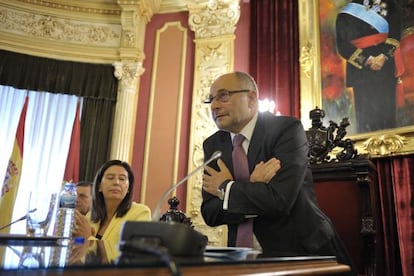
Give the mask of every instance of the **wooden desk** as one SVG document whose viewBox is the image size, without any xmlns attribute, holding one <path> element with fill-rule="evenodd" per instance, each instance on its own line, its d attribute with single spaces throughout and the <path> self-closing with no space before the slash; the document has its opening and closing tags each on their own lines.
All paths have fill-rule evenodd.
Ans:
<svg viewBox="0 0 414 276">
<path fill-rule="evenodd" d="M 108 276 L 149 275 L 153 276 L 162 275 L 173 275 L 166 265 L 160 262 L 158 257 L 152 255 L 154 261 L 133 257 L 132 260 L 137 260 L 141 264 L 133 263 L 120 264 L 119 258 L 107 260 L 109 255 L 104 249 L 109 247 L 98 242 L 77 246 L 53 246 L 49 244 L 44 246 L 36 245 L 0 245 L 0 275 L 14 276 L 25 275 L 31 276 L 50 275 L 71 275 Z M 182 275 L 218 275 L 222 276 L 231 275 L 325 275 L 340 275 L 349 271 L 349 266 L 337 263 L 334 257 L 293 257 L 263 258 L 247 255 L 240 260 L 206 257 L 200 256 L 193 260 L 189 258 L 176 259 L 176 263 Z M 39 261 L 31 257 L 29 261 L 25 258 L 33 252 L 42 256 Z M 37 262 L 43 265 L 40 266 L 32 265 Z M 13 261 L 5 256 L 12 257 Z"/>
<path fill-rule="evenodd" d="M 350 270 L 349 266 L 340 264 L 333 260 L 319 260 L 317 261 L 279 262 L 259 263 L 252 262 L 246 263 L 241 262 L 229 264 L 211 263 L 205 265 L 189 266 L 183 266 L 180 268 L 182 275 L 219 275 L 223 276 L 246 275 L 312 275 L 342 275 Z M 162 275 L 172 275 L 170 271 L 166 268 L 154 267 L 138 267 L 134 268 L 126 267 L 98 267 L 94 268 L 88 267 L 83 268 L 49 269 L 44 269 L 24 271 L 0 271 L 0 275 L 16 276 L 21 275 L 35 276 L 46 275 L 52 276 L 57 275 L 77 275 L 100 276 L 115 276 L 120 275 L 124 276 L 149 275 L 155 276 Z"/>
</svg>

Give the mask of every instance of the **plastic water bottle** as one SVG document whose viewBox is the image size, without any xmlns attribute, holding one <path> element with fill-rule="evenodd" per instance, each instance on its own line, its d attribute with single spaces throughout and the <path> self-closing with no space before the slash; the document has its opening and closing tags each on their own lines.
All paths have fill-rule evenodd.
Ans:
<svg viewBox="0 0 414 276">
<path fill-rule="evenodd" d="M 54 235 L 59 237 L 68 238 L 72 238 L 72 232 L 74 224 L 74 217 L 77 198 L 76 186 L 75 183 L 69 182 L 64 182 L 64 185 L 60 194 L 59 207 L 56 220 L 54 231 Z"/>
</svg>

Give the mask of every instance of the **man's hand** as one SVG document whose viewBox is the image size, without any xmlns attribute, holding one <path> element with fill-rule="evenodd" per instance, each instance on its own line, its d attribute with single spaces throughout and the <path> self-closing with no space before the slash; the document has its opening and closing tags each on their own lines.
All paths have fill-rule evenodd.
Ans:
<svg viewBox="0 0 414 276">
<path fill-rule="evenodd" d="M 369 65 L 372 70 L 377 71 L 381 70 L 384 64 L 387 59 L 387 58 L 384 54 L 380 54 L 380 55 L 373 57 L 371 56 L 368 58 L 367 65 Z"/>
<path fill-rule="evenodd" d="M 203 190 L 215 196 L 219 196 L 218 190 L 219 186 L 226 180 L 233 180 L 233 177 L 227 167 L 220 158 L 217 163 L 219 167 L 219 172 L 208 166 L 206 168 L 206 173 L 203 177 Z M 273 177 L 281 167 L 280 161 L 276 158 L 272 158 L 265 162 L 262 161 L 255 166 L 255 168 L 250 177 L 250 182 L 260 182 L 269 183 Z"/>
<path fill-rule="evenodd" d="M 208 166 L 207 165 L 205 170 L 208 172 L 203 175 L 203 190 L 215 196 L 218 196 L 218 189 L 221 184 L 226 180 L 233 180 L 233 177 L 227 167 L 221 159 L 218 159 L 217 163 L 219 168 L 219 172 Z"/>
<path fill-rule="evenodd" d="M 263 182 L 267 184 L 268 184 L 273 177 L 281 167 L 280 161 L 279 160 L 275 158 L 271 158 L 271 159 L 265 162 L 262 161 L 255 166 L 255 168 L 250 177 L 250 182 Z"/>
</svg>

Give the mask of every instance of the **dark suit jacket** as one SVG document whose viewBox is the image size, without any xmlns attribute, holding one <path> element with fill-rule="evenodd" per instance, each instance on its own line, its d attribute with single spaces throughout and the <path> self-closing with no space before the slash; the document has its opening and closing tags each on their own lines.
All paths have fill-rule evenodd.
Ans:
<svg viewBox="0 0 414 276">
<path fill-rule="evenodd" d="M 319 208 L 313 188 L 313 182 L 308 160 L 308 142 L 301 122 L 293 117 L 275 116 L 269 112 L 260 114 L 251 139 L 248 152 L 249 168 L 251 173 L 257 163 L 275 157 L 281 161 L 281 168 L 269 183 L 253 183 L 237 181 L 232 185 L 229 200 L 229 207 L 227 211 L 222 209 L 223 201 L 203 190 L 203 200 L 201 208 L 202 215 L 207 225 L 212 226 L 228 224 L 228 246 L 234 246 L 237 229 L 237 224 L 243 221 L 246 214 L 253 214 L 258 215 L 254 220 L 254 232 L 263 250 L 264 255 L 273 256 L 286 256 L 320 254 L 325 255 L 348 256 L 340 247 L 331 248 L 332 242 L 342 244 L 332 226 L 330 221 Z M 219 150 L 223 153 L 221 158 L 232 172 L 232 145 L 230 133 L 223 131 L 218 131 L 203 142 L 205 159 L 209 158 L 213 152 Z M 212 167 L 218 168 L 215 162 Z"/>
</svg>

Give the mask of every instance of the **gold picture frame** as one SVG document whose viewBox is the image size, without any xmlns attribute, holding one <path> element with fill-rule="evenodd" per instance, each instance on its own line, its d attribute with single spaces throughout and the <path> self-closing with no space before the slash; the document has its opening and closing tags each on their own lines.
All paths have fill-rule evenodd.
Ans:
<svg viewBox="0 0 414 276">
<path fill-rule="evenodd" d="M 309 117 L 309 112 L 316 107 L 324 109 L 322 103 L 321 76 L 320 49 L 321 44 L 319 26 L 319 0 L 299 0 L 299 7 L 300 71 L 301 107 L 301 119 L 306 130 L 311 126 L 311 121 Z M 414 125 L 403 127 L 372 132 L 347 135 L 354 143 L 359 153 L 364 154 L 368 154 L 372 157 L 394 156 L 414 153 Z"/>
</svg>

